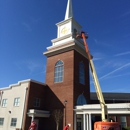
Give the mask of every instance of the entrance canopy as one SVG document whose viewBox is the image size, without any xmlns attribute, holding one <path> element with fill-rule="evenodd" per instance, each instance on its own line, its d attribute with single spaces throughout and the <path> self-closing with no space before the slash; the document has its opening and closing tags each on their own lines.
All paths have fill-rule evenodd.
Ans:
<svg viewBox="0 0 130 130">
<path fill-rule="evenodd" d="M 39 110 L 33 109 L 29 109 L 28 113 L 27 113 L 29 117 L 49 117 L 50 116 L 50 112 L 48 111 Z"/>
<path fill-rule="evenodd" d="M 122 115 L 126 114 L 130 114 L 130 103 L 114 103 L 112 104 L 106 104 L 108 108 L 108 114 L 124 114 Z M 76 106 L 75 107 L 74 112 L 75 110 L 76 114 L 86 114 L 84 113 L 91 114 L 101 114 L 101 109 L 100 104 L 86 104 L 88 105 Z"/>
<path fill-rule="evenodd" d="M 92 119 L 93 117 L 91 116 L 100 115 L 101 115 L 102 111 L 101 113 L 101 109 L 100 104 L 86 104 L 88 105 L 75 106 L 74 112 L 75 110 L 74 121 L 74 129 L 78 129 L 76 128 L 79 127 L 84 130 L 92 130 Z M 115 103 L 111 104 L 106 104 L 108 108 L 108 115 L 110 116 L 114 115 L 112 116 L 122 115 L 120 116 L 124 115 L 122 116 L 126 115 L 130 115 L 130 103 Z M 116 119 L 115 120 L 116 122 Z"/>
</svg>

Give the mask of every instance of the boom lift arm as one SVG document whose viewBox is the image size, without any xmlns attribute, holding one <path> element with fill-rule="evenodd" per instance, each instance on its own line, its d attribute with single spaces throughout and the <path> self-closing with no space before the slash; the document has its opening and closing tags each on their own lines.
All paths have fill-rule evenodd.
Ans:
<svg viewBox="0 0 130 130">
<path fill-rule="evenodd" d="M 92 59 L 92 57 L 89 51 L 88 45 L 86 40 L 88 37 L 89 36 L 85 35 L 85 32 L 81 32 L 81 34 L 79 34 L 75 37 L 78 38 L 84 39 L 83 40 L 85 48 L 88 58 L 90 65 L 90 67 L 92 75 L 94 82 L 94 84 L 96 91 L 97 96 L 100 103 L 101 108 L 102 112 L 102 115 L 101 113 L 102 117 L 102 122 L 108 122 L 108 112 L 107 107 L 105 103 L 103 95 L 101 89 L 98 79 L 95 69 Z"/>
</svg>

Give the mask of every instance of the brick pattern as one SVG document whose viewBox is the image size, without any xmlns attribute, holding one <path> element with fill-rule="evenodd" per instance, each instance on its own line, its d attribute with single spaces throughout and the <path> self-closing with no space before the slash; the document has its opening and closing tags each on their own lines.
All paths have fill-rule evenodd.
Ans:
<svg viewBox="0 0 130 130">
<path fill-rule="evenodd" d="M 80 94 L 83 94 L 86 98 L 87 102 L 90 102 L 90 96 L 89 79 L 88 60 L 80 54 L 77 52 L 73 50 L 66 52 L 52 56 L 47 58 L 47 62 L 46 77 L 46 85 L 47 83 L 52 94 L 48 95 L 48 104 L 46 104 L 46 105 L 51 112 L 55 109 L 60 109 L 62 110 L 64 114 L 62 123 L 62 125 L 60 126 L 62 130 L 64 125 L 69 123 L 71 124 L 71 128 L 69 129 L 73 130 L 74 117 L 74 113 L 73 111 L 74 107 L 76 104 L 77 99 Z M 64 64 L 64 75 L 63 82 L 59 83 L 54 83 L 54 69 L 55 65 L 58 60 L 62 60 Z M 85 65 L 86 81 L 86 85 L 79 84 L 79 78 L 78 80 L 79 74 L 79 62 L 80 62 L 83 61 Z M 67 100 L 66 109 L 64 102 L 66 99 Z M 54 125 L 53 127 L 55 127 Z"/>
<path fill-rule="evenodd" d="M 73 110 L 77 103 L 77 99 L 80 94 L 83 94 L 88 104 L 95 103 L 93 104 L 99 103 L 98 100 L 90 100 L 90 88 L 89 83 L 90 85 L 89 72 L 89 63 L 87 59 L 75 50 L 70 50 L 72 51 L 66 51 L 66 52 L 51 56 L 52 57 L 47 57 L 46 74 L 46 84 L 48 85 L 42 85 L 32 82 L 30 82 L 28 94 L 28 100 L 25 114 L 30 109 L 45 110 L 50 111 L 50 115 L 51 114 L 49 118 L 34 118 L 39 120 L 39 130 L 45 129 L 50 130 L 55 130 L 56 128 L 56 124 L 52 114 L 55 109 L 60 109 L 63 113 L 63 118 L 60 123 L 59 128 L 60 129 L 62 130 L 65 125 L 66 124 L 70 123 L 71 125 L 70 130 L 74 130 L 74 110 Z M 64 64 L 64 73 L 63 82 L 58 83 L 54 83 L 54 73 L 55 65 L 58 60 L 62 60 Z M 80 84 L 79 81 L 79 62 L 83 62 L 85 66 L 85 85 Z M 35 96 L 36 97 L 41 99 L 41 106 L 39 107 L 34 107 L 33 105 Z M 26 115 L 25 122 L 24 121 L 25 127 L 23 128 L 28 129 L 29 126 L 31 121 L 31 118 Z M 127 125 L 129 126 L 130 124 L 129 119 L 130 121 L 130 117 L 127 117 Z M 100 117 L 96 116 L 97 120 L 101 120 Z M 121 122 L 120 121 L 120 117 L 117 117 L 117 121 Z M 67 100 L 67 103 L 65 107 L 64 101 Z M 106 103 L 112 103 L 112 101 L 106 101 Z"/>
<path fill-rule="evenodd" d="M 76 104 L 77 99 L 79 95 L 79 94 L 83 94 L 86 99 L 87 103 L 90 103 L 90 87 L 89 72 L 89 63 L 87 59 L 80 54 L 78 52 L 74 51 L 75 55 L 74 53 L 74 60 L 75 58 L 74 63 L 74 104 L 75 102 L 74 107 Z M 79 81 L 79 63 L 82 62 L 83 62 L 85 66 L 85 85 L 80 84 Z"/>
<path fill-rule="evenodd" d="M 26 112 L 24 113 L 28 113 L 28 110 L 31 109 L 41 110 L 45 110 L 45 104 L 46 98 L 45 98 L 46 96 L 45 91 L 47 86 L 41 84 L 33 83 L 35 82 L 30 82 L 28 93 L 28 99 L 27 101 Z M 31 121 L 31 117 L 27 117 L 29 116 L 26 114 L 26 117 L 24 121 L 25 126 L 24 128 L 25 130 L 29 128 Z M 34 107 L 34 99 L 35 97 L 41 99 L 40 106 L 41 107 Z M 43 128 L 44 128 L 43 122 L 42 124 L 41 122 L 40 124 L 42 118 L 36 118 L 34 119 L 39 119 L 39 125 L 40 123 L 39 127 L 39 130 Z"/>
<path fill-rule="evenodd" d="M 126 117 L 127 121 L 127 126 L 129 126 L 130 128 L 130 116 L 128 116 Z"/>
</svg>

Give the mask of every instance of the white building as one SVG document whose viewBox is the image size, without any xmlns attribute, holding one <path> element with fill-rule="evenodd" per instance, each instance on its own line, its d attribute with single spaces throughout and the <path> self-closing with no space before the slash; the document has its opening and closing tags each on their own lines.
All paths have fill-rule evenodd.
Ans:
<svg viewBox="0 0 130 130">
<path fill-rule="evenodd" d="M 0 130 L 11 130 L 17 128 L 22 128 L 23 122 L 24 110 L 25 106 L 25 102 L 28 89 L 29 83 L 30 82 L 26 81 L 24 82 L 20 82 L 17 84 L 11 85 L 7 88 L 2 88 L 1 91 L 0 100 L 1 104 L 0 109 Z"/>
<path fill-rule="evenodd" d="M 72 4 L 72 0 L 68 0 L 67 8 L 66 12 L 65 19 L 57 24 L 57 38 L 52 40 L 52 46 L 48 47 L 46 52 L 43 54 L 47 56 L 47 59 L 46 83 L 41 83 L 33 80 L 29 80 L 19 81 L 18 84 L 11 85 L 7 88 L 1 88 L 0 93 L 0 104 L 1 102 L 0 111 L 0 130 L 27 130 L 32 120 L 36 121 L 38 125 L 37 130 L 55 130 L 56 124 L 53 118 L 52 113 L 55 109 L 60 109 L 63 113 L 63 117 L 60 124 L 60 130 L 67 124 L 71 124 L 71 130 L 93 130 L 93 122 L 100 120 L 101 110 L 100 106 L 95 93 L 90 93 L 89 68 L 89 62 L 84 48 L 83 41 L 76 39 L 75 33 L 81 30 L 81 26 L 74 20 L 73 15 Z M 104 98 L 106 103 L 108 107 L 108 113 L 111 118 L 116 121 L 120 123 L 122 127 L 126 126 L 130 126 L 130 94 L 108 93 L 104 93 Z"/>
</svg>

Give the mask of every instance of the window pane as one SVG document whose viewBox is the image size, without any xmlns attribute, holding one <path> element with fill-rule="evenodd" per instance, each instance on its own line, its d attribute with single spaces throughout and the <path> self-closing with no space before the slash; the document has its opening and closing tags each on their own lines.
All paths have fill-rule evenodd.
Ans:
<svg viewBox="0 0 130 130">
<path fill-rule="evenodd" d="M 63 70 L 61 65 L 59 68 L 59 71 L 62 71 Z"/>
<path fill-rule="evenodd" d="M 0 118 L 0 126 L 3 126 L 4 122 L 4 118 Z"/>
<path fill-rule="evenodd" d="M 57 78 L 55 76 L 54 81 L 55 82 L 57 82 Z"/>
<path fill-rule="evenodd" d="M 122 116 L 120 117 L 121 121 L 121 125 L 122 127 L 126 127 L 126 117 L 124 116 Z"/>
<path fill-rule="evenodd" d="M 62 77 L 62 72 L 59 72 L 59 77 Z"/>
<path fill-rule="evenodd" d="M 58 67 L 56 67 L 55 70 L 55 72 L 58 72 Z"/>
<path fill-rule="evenodd" d="M 34 106 L 36 107 L 40 107 L 40 99 L 38 98 L 34 98 Z"/>
<path fill-rule="evenodd" d="M 20 102 L 20 98 L 15 98 L 14 101 L 14 106 L 19 106 Z"/>
<path fill-rule="evenodd" d="M 63 65 L 61 68 L 61 71 L 63 71 Z"/>
<path fill-rule="evenodd" d="M 79 94 L 77 101 L 77 105 L 82 105 L 87 104 L 85 97 L 81 94 L 80 96 Z"/>
<path fill-rule="evenodd" d="M 60 76 L 59 81 L 62 81 L 62 77 L 61 78 Z"/>
<path fill-rule="evenodd" d="M 2 107 L 6 107 L 7 105 L 7 99 L 3 99 L 2 103 Z"/>
<path fill-rule="evenodd" d="M 55 66 L 59 66 L 64 64 L 63 63 L 61 60 L 57 62 Z"/>
<path fill-rule="evenodd" d="M 58 61 L 55 66 L 54 78 L 54 82 L 57 83 L 58 82 L 62 82 L 63 80 L 63 62 L 62 61 Z"/>
<path fill-rule="evenodd" d="M 11 121 L 11 125 L 9 126 L 15 127 L 17 122 L 17 118 L 12 118 Z"/>
<path fill-rule="evenodd" d="M 58 73 L 56 73 L 55 76 L 56 79 L 58 77 Z"/>
<path fill-rule="evenodd" d="M 58 73 L 56 73 L 55 72 L 54 77 L 58 77 Z"/>
<path fill-rule="evenodd" d="M 85 85 L 85 70 L 83 62 L 80 62 L 79 65 L 79 81 L 80 83 Z"/>
</svg>

